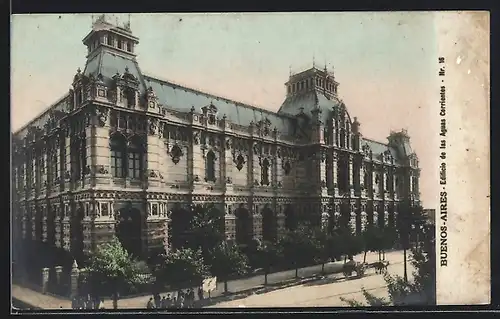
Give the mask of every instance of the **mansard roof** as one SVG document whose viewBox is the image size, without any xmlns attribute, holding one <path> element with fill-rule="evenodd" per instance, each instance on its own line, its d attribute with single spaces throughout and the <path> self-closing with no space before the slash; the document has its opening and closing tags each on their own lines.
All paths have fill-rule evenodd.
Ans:
<svg viewBox="0 0 500 319">
<path fill-rule="evenodd" d="M 307 116 L 312 117 L 312 111 L 319 108 L 322 112 L 322 119 L 324 124 L 329 117 L 334 107 L 337 107 L 341 105 L 341 101 L 334 97 L 329 98 L 315 90 L 307 92 L 301 94 L 291 95 L 287 97 L 278 111 L 278 115 L 279 114 L 294 116 L 300 113 L 303 107 L 303 111 Z"/>
<path fill-rule="evenodd" d="M 69 105 L 69 101 L 68 99 L 70 95 L 66 94 L 53 104 L 44 110 L 42 113 L 19 129 L 13 134 L 17 138 L 22 139 L 26 136 L 28 132 L 28 128 L 32 126 L 38 127 L 43 129 L 44 125 L 49 121 L 49 119 L 54 112 L 54 111 L 67 112 Z"/>
<path fill-rule="evenodd" d="M 93 56 L 87 61 L 83 74 L 87 76 L 93 75 L 95 77 L 101 74 L 106 85 L 111 85 L 113 78 L 116 74 L 123 75 L 126 70 L 138 80 L 139 80 L 139 89 L 141 93 L 146 93 L 146 86 L 140 69 L 137 60 L 128 58 L 104 49 L 97 54 Z"/>
<path fill-rule="evenodd" d="M 193 106 L 199 113 L 203 107 L 212 104 L 217 108 L 217 113 L 221 118 L 224 114 L 228 120 L 236 124 L 244 126 L 249 126 L 251 122 L 256 123 L 262 120 L 269 120 L 271 124 L 271 129 L 275 128 L 282 134 L 289 135 L 293 134 L 292 117 L 285 115 L 280 115 L 271 111 L 228 99 L 190 88 L 168 81 L 162 80 L 149 76 L 144 76 L 147 87 L 151 86 L 158 96 L 159 102 L 164 105 L 167 109 L 172 109 L 183 112 L 188 112 Z"/>
<path fill-rule="evenodd" d="M 375 159 L 379 159 L 381 155 L 388 151 L 389 151 L 394 159 L 398 159 L 401 157 L 396 148 L 392 147 L 387 144 L 369 139 L 367 138 L 363 138 L 360 144 L 360 149 L 363 149 L 364 145 L 368 146 L 372 152 L 374 160 Z"/>
</svg>

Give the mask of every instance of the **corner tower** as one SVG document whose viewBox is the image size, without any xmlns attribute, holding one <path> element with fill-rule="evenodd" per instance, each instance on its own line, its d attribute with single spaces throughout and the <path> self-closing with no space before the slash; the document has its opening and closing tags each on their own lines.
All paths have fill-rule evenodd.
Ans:
<svg viewBox="0 0 500 319">
<path fill-rule="evenodd" d="M 87 59 L 92 59 L 92 57 L 103 50 L 107 50 L 125 57 L 131 58 L 135 58 L 135 46 L 139 43 L 139 39 L 133 35 L 130 26 L 130 22 L 125 23 L 123 26 L 119 26 L 113 25 L 107 20 L 106 15 L 103 14 L 94 21 L 90 33 L 81 41 L 87 46 L 88 52 Z"/>
</svg>

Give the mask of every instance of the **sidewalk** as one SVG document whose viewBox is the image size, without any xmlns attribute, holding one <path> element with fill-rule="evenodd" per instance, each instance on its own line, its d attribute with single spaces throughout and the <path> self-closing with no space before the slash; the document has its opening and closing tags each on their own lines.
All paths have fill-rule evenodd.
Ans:
<svg viewBox="0 0 500 319">
<path fill-rule="evenodd" d="M 291 270 L 274 273 L 268 275 L 268 285 L 264 287 L 264 275 L 258 275 L 253 277 L 236 280 L 228 281 L 228 294 L 224 294 L 224 282 L 218 282 L 216 290 L 211 292 L 210 296 L 212 300 L 208 303 L 218 302 L 218 299 L 222 299 L 231 298 L 227 295 L 254 293 L 256 292 L 261 293 L 271 290 L 281 289 L 293 285 L 301 284 L 303 281 L 313 280 L 309 278 L 321 274 L 321 265 L 317 265 L 299 269 L 298 274 L 300 280 L 295 280 L 295 270 Z M 68 299 L 45 295 L 30 289 L 13 284 L 12 287 L 12 296 L 21 301 L 39 308 L 48 309 L 71 308 L 71 301 Z M 120 309 L 141 308 L 145 307 L 151 295 L 140 296 L 120 299 L 117 304 Z M 326 263 L 324 267 L 325 274 L 330 274 L 340 271 L 342 267 L 343 261 Z M 386 259 L 392 263 L 403 262 L 403 255 L 401 251 L 390 251 L 385 254 Z M 378 253 L 368 253 L 366 259 L 367 264 L 378 260 Z M 112 309 L 112 300 L 106 299 L 103 306 L 107 309 Z M 363 254 L 356 255 L 354 260 L 363 261 Z M 162 296 L 167 294 L 176 295 L 176 292 L 162 292 Z M 208 297 L 207 293 L 204 298 Z"/>
</svg>

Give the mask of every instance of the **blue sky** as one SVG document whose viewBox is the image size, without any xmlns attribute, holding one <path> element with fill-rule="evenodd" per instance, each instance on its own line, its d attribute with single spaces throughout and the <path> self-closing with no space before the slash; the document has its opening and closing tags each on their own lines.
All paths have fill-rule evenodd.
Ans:
<svg viewBox="0 0 500 319">
<path fill-rule="evenodd" d="M 384 142 L 390 130 L 408 129 L 413 146 L 421 160 L 422 172 L 421 190 L 424 204 L 434 202 L 435 194 L 426 190 L 435 180 L 435 160 L 426 152 L 430 142 L 436 139 L 435 129 L 422 129 L 422 123 L 428 122 L 435 105 L 437 49 L 433 14 L 424 12 L 352 13 L 243 14 L 133 14 L 130 19 L 133 33 L 141 39 L 136 51 L 140 67 L 143 72 L 237 100 L 276 111 L 284 99 L 284 84 L 288 78 L 290 66 L 295 70 L 312 66 L 314 58 L 316 65 L 334 67 L 336 79 L 340 83 L 339 94 L 345 102 L 352 117 L 358 117 L 363 135 Z M 12 17 L 12 129 L 15 131 L 67 92 L 77 68 L 85 65 L 86 49 L 81 40 L 91 29 L 92 15 L 57 15 L 16 15 Z M 128 21 L 128 15 L 110 15 L 111 20 Z"/>
</svg>

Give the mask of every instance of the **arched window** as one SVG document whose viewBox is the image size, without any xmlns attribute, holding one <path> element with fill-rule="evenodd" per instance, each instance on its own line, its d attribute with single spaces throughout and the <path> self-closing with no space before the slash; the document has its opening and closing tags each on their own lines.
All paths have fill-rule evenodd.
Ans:
<svg viewBox="0 0 500 319">
<path fill-rule="evenodd" d="M 269 168 L 270 164 L 268 160 L 269 159 L 264 159 L 261 166 L 262 168 L 261 184 L 264 185 L 269 185 Z"/>
<path fill-rule="evenodd" d="M 110 142 L 111 152 L 111 168 L 112 176 L 120 178 L 125 177 L 125 171 L 124 167 L 126 147 L 126 142 L 124 137 L 120 135 L 121 136 L 116 136 L 112 137 Z"/>
<path fill-rule="evenodd" d="M 130 178 L 136 179 L 140 179 L 142 176 L 142 150 L 138 141 L 133 141 L 136 143 L 131 143 L 127 149 L 128 153 L 128 172 L 127 176 Z"/>
<path fill-rule="evenodd" d="M 214 182 L 216 181 L 215 170 L 215 165 L 216 157 L 213 151 L 209 151 L 207 154 L 206 159 L 206 181 L 210 181 Z"/>
</svg>

